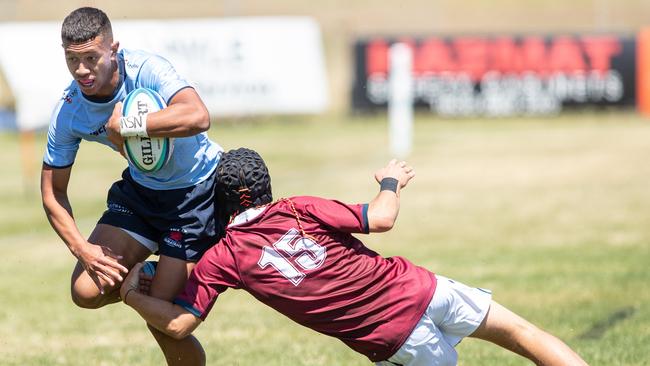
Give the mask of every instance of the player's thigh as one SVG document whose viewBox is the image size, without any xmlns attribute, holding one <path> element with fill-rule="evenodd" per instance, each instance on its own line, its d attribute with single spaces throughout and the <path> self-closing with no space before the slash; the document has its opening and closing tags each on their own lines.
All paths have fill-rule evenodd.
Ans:
<svg viewBox="0 0 650 366">
<path fill-rule="evenodd" d="M 161 255 L 159 259 L 154 277 L 151 284 L 150 295 L 154 297 L 170 301 L 174 299 L 183 289 L 191 271 L 196 263 L 164 255 Z"/>
<path fill-rule="evenodd" d="M 487 315 L 475 332 L 469 336 L 472 337 L 482 339 L 493 343 L 510 350 L 521 354 L 523 350 L 521 349 L 522 341 L 529 334 L 535 331 L 536 327 L 529 322 L 513 312 L 494 301 L 492 301 Z"/>
<path fill-rule="evenodd" d="M 467 286 L 461 282 L 436 274 L 437 282 L 437 286 L 429 307 L 427 311 L 436 324 L 443 332 L 448 342 L 454 346 L 477 329 L 484 320 L 488 312 L 492 302 L 491 291 L 485 289 Z"/>
<path fill-rule="evenodd" d="M 124 266 L 130 269 L 137 263 L 144 260 L 151 254 L 150 250 L 140 243 L 129 234 L 123 230 L 114 226 L 103 224 L 98 224 L 91 234 L 88 240 L 90 243 L 107 247 L 117 256 L 122 257 L 116 260 Z M 73 289 L 87 286 L 89 290 L 94 289 L 99 293 L 98 289 L 81 264 L 78 262 L 75 267 L 72 276 Z"/>
</svg>

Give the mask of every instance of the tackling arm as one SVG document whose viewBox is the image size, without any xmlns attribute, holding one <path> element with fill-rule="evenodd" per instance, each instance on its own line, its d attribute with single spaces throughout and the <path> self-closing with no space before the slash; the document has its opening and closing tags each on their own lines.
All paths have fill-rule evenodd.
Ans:
<svg viewBox="0 0 650 366">
<path fill-rule="evenodd" d="M 368 223 L 370 232 L 383 232 L 391 230 L 397 218 L 399 211 L 400 201 L 399 203 L 400 192 L 415 175 L 413 169 L 404 162 L 398 162 L 393 158 L 388 165 L 375 173 L 375 179 L 381 184 L 384 179 L 395 179 L 397 184 L 391 187 L 391 184 L 382 184 L 382 187 L 377 195 L 368 205 Z M 384 183 L 391 183 L 388 180 Z"/>
<path fill-rule="evenodd" d="M 201 323 L 201 319 L 179 306 L 168 301 L 152 297 L 138 292 L 139 286 L 139 276 L 142 263 L 138 263 L 131 271 L 123 283 L 120 289 L 120 294 L 124 303 L 136 310 L 147 323 L 164 333 L 176 339 L 183 339 L 192 333 Z"/>
</svg>

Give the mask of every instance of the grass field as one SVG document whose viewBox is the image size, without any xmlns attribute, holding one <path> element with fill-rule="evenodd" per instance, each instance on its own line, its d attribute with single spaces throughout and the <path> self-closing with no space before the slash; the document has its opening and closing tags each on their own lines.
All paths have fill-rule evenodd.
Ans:
<svg viewBox="0 0 650 366">
<path fill-rule="evenodd" d="M 558 119 L 446 120 L 418 116 L 413 153 L 409 160 L 416 167 L 417 177 L 404 192 L 400 220 L 392 232 L 362 238 L 369 246 L 385 255 L 403 255 L 420 265 L 465 283 L 493 289 L 495 299 L 566 341 L 592 365 L 650 365 L 650 270 L 650 163 L 650 122 L 635 115 L 602 113 L 569 115 Z M 4 157 L 0 193 L 0 365 L 161 365 L 164 360 L 138 314 L 120 304 L 97 310 L 77 309 L 68 298 L 69 275 L 75 261 L 45 221 L 36 182 L 23 183 L 16 135 L 0 134 L 0 152 Z M 276 198 L 298 194 L 320 195 L 355 202 L 368 201 L 378 190 L 371 173 L 389 160 L 384 117 L 348 118 L 291 118 L 286 120 L 246 121 L 213 124 L 210 135 L 227 149 L 242 146 L 253 147 L 265 157 L 271 171 Z M 369 365 L 367 361 L 337 341 L 299 327 L 240 291 L 229 291 L 220 298 L 207 321 L 196 333 L 206 347 L 209 365 Z M 106 190 L 126 163 L 101 145 L 84 143 L 76 161 L 69 192 L 80 229 L 87 235 L 103 210 Z M 478 340 L 465 340 L 459 347 L 460 365 L 527 365 L 523 359 Z M 38 135 L 35 155 L 41 157 L 45 136 Z"/>
</svg>

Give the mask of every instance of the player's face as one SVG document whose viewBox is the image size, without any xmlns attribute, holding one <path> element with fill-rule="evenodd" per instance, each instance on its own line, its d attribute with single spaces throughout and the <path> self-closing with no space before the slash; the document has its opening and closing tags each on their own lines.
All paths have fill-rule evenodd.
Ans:
<svg viewBox="0 0 650 366">
<path fill-rule="evenodd" d="M 119 44 L 110 39 L 106 39 L 102 34 L 93 39 L 82 43 L 72 43 L 63 45 L 67 66 L 71 74 L 84 94 L 92 96 L 103 97 L 112 96 L 115 89 L 118 83 L 119 74 L 117 70 L 116 55 Z"/>
</svg>

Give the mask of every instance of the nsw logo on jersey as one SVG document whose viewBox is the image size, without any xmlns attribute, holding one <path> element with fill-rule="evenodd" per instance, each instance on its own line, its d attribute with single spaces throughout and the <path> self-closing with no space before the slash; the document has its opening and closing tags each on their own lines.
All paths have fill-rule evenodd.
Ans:
<svg viewBox="0 0 650 366">
<path fill-rule="evenodd" d="M 272 245 L 265 246 L 258 261 L 258 266 L 263 269 L 270 267 L 279 272 L 295 286 L 298 286 L 307 275 L 305 271 L 315 270 L 323 264 L 327 255 L 326 249 L 311 238 L 307 237 L 303 237 L 297 229 L 292 228 L 287 232 L 276 242 Z"/>
<path fill-rule="evenodd" d="M 68 93 L 64 92 L 63 97 L 62 95 L 62 100 L 64 100 L 67 104 L 71 104 L 73 102 L 73 98 L 77 95 L 78 89 L 74 88 L 76 89 L 74 89 Z"/>
</svg>

